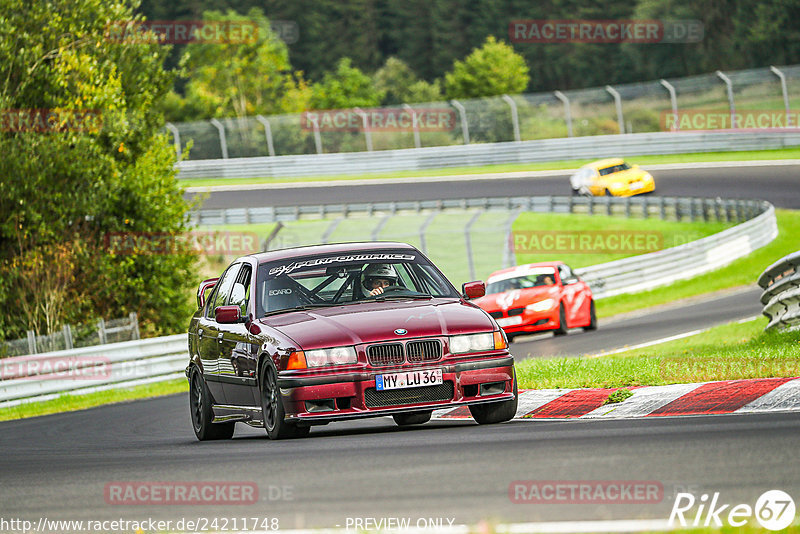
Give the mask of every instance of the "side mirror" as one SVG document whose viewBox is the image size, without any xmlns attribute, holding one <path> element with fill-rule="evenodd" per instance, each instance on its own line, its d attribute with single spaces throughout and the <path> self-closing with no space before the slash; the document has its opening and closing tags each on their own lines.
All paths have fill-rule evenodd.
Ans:
<svg viewBox="0 0 800 534">
<path fill-rule="evenodd" d="M 198 309 L 202 308 L 205 303 L 205 293 L 216 285 L 219 279 L 218 277 L 216 278 L 207 279 L 200 283 L 197 293 L 197 299 Z"/>
<path fill-rule="evenodd" d="M 221 324 L 232 324 L 239 323 L 241 319 L 240 312 L 240 308 L 237 306 L 220 306 L 215 308 L 215 320 Z"/>
<path fill-rule="evenodd" d="M 462 284 L 462 294 L 464 298 L 468 300 L 485 296 L 486 292 L 486 288 L 483 281 L 473 281 Z"/>
</svg>

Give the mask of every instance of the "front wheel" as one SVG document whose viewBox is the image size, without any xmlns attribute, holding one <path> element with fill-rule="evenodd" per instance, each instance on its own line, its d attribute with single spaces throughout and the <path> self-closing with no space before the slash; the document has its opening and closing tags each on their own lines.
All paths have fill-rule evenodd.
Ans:
<svg viewBox="0 0 800 534">
<path fill-rule="evenodd" d="M 190 412 L 193 429 L 196 435 L 197 439 L 201 441 L 229 439 L 233 436 L 235 423 L 213 423 L 213 413 L 211 396 L 198 368 L 194 367 L 190 375 L 190 390 L 189 394 L 190 406 Z"/>
<path fill-rule="evenodd" d="M 592 331 L 597 329 L 597 321 L 595 305 L 593 298 L 590 302 L 590 321 L 587 326 L 583 327 L 585 331 Z"/>
<path fill-rule="evenodd" d="M 277 372 L 273 363 L 268 357 L 263 363 L 260 375 L 260 393 L 263 423 L 269 438 L 274 440 L 304 437 L 309 433 L 310 427 L 300 427 L 285 421 L 285 413 L 277 380 Z"/>
<path fill-rule="evenodd" d="M 432 411 L 426 411 L 424 412 L 394 414 L 393 419 L 398 426 L 405 426 L 423 424 L 431 420 Z"/>
<path fill-rule="evenodd" d="M 469 405 L 470 412 L 474 420 L 479 424 L 493 424 L 507 421 L 513 419 L 516 413 L 518 405 L 518 388 L 515 370 L 512 375 L 514 399 L 510 400 L 484 404 Z"/>
</svg>

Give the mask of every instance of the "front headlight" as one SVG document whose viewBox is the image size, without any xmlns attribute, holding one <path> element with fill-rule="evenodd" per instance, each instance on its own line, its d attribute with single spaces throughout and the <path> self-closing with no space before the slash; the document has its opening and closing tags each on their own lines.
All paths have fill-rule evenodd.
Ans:
<svg viewBox="0 0 800 534">
<path fill-rule="evenodd" d="M 555 299 L 549 298 L 531 304 L 526 306 L 525 309 L 531 311 L 537 312 L 541 312 L 546 311 L 552 308 L 555 303 Z"/>
<path fill-rule="evenodd" d="M 474 352 L 480 352 L 494 350 L 501 350 L 507 347 L 501 331 L 484 333 L 453 336 L 449 337 L 449 348 L 451 354 L 460 354 Z"/>
<path fill-rule="evenodd" d="M 320 367 L 330 365 L 340 365 L 357 363 L 357 356 L 354 347 L 349 346 L 320 349 L 305 351 L 305 356 L 308 367 Z"/>
</svg>

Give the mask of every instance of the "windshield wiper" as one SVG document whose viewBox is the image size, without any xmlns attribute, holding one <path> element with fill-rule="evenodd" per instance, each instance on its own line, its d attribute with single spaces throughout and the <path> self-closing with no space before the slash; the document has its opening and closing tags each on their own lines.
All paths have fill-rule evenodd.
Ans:
<svg viewBox="0 0 800 534">
<path fill-rule="evenodd" d="M 265 312 L 264 317 L 276 314 L 294 311 L 300 311 L 313 308 L 328 307 L 335 306 L 335 304 L 321 303 L 312 303 L 308 304 L 300 305 L 290 308 L 286 308 L 273 310 Z"/>
</svg>

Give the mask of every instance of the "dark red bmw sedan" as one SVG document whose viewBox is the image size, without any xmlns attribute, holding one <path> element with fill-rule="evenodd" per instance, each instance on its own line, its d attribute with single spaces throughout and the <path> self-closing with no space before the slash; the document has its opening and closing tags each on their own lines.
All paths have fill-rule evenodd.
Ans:
<svg viewBox="0 0 800 534">
<path fill-rule="evenodd" d="M 465 283 L 460 294 L 422 253 L 408 244 L 379 242 L 311 246 L 249 255 L 236 260 L 217 278 L 204 281 L 198 289 L 198 309 L 189 326 L 190 363 L 185 371 L 190 383 L 190 405 L 193 427 L 199 440 L 231 438 L 237 421 L 265 429 L 271 439 L 307 436 L 312 425 L 363 417 L 391 415 L 399 426 L 428 422 L 434 409 L 466 404 L 475 420 L 482 424 L 506 421 L 516 415 L 517 389 L 513 359 L 504 333 L 488 314 L 469 300 L 485 295 L 484 282 Z"/>
</svg>

